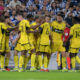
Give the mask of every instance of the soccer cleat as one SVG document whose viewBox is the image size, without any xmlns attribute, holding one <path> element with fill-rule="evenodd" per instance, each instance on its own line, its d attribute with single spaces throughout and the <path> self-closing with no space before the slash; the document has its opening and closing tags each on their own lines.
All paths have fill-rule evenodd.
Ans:
<svg viewBox="0 0 80 80">
<path fill-rule="evenodd" d="M 19 72 L 23 72 L 24 71 L 21 67 L 18 71 Z"/>
<path fill-rule="evenodd" d="M 8 68 L 5 69 L 6 71 L 10 71 L 10 69 Z"/>
<path fill-rule="evenodd" d="M 40 72 L 44 72 L 44 69 L 40 69 Z"/>
<path fill-rule="evenodd" d="M 19 69 L 17 68 L 12 69 L 16 72 L 18 72 Z"/>
<path fill-rule="evenodd" d="M 69 70 L 69 72 L 76 72 L 78 71 L 73 68 L 72 70 Z"/>
<path fill-rule="evenodd" d="M 69 71 L 65 68 L 61 70 L 63 71 L 61 72 L 67 72 Z"/>
<path fill-rule="evenodd" d="M 0 72 L 4 72 L 5 70 L 3 67 L 0 71 Z"/>
<path fill-rule="evenodd" d="M 45 70 L 43 71 L 45 72 L 49 72 L 49 70 L 47 69 Z"/>
<path fill-rule="evenodd" d="M 30 68 L 30 71 L 36 71 L 36 68 Z"/>
</svg>

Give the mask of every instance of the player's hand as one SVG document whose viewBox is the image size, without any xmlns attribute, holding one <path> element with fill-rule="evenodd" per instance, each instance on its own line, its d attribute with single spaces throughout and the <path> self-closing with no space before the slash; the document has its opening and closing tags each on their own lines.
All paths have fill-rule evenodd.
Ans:
<svg viewBox="0 0 80 80">
<path fill-rule="evenodd" d="M 44 20 L 42 20 L 41 23 L 42 24 L 46 21 Z"/>
<path fill-rule="evenodd" d="M 12 45 L 15 45 L 16 41 L 17 40 L 13 40 Z"/>
</svg>

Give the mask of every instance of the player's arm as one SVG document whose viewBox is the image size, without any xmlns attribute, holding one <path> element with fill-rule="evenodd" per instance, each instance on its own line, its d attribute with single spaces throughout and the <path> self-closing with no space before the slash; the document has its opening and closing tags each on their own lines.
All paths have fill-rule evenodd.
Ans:
<svg viewBox="0 0 80 80">
<path fill-rule="evenodd" d="M 41 22 L 34 26 L 31 26 L 30 28 L 35 30 L 37 28 L 46 21 L 42 20 Z"/>
<path fill-rule="evenodd" d="M 15 40 L 14 39 L 12 43 L 14 46 L 15 42 L 16 44 L 17 42 L 20 38 L 20 34 L 21 36 L 20 32 Z"/>
<path fill-rule="evenodd" d="M 14 27 L 10 28 L 7 28 L 8 31 L 12 31 L 18 28 L 19 27 Z"/>
<path fill-rule="evenodd" d="M 43 30 L 40 26 L 38 30 L 30 31 L 30 29 L 27 29 L 27 33 L 42 33 Z"/>
</svg>

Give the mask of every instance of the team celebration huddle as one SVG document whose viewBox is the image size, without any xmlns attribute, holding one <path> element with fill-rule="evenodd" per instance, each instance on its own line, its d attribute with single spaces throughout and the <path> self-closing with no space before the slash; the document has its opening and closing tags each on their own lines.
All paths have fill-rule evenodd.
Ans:
<svg viewBox="0 0 80 80">
<path fill-rule="evenodd" d="M 48 15 L 42 16 L 35 16 L 35 17 L 31 15 L 32 14 L 27 15 L 27 19 L 24 19 L 23 16 L 23 12 L 19 12 L 21 13 L 17 14 L 17 19 L 18 21 L 16 25 L 13 24 L 10 19 L 9 16 L 1 16 L 0 23 L 0 57 L 1 67 L 1 71 L 8 70 L 9 70 L 8 68 L 10 53 L 9 40 L 9 36 L 11 32 L 15 30 L 18 35 L 12 43 L 15 47 L 14 48 L 14 69 L 12 70 L 21 72 L 26 70 L 27 64 L 30 59 L 31 59 L 31 66 L 30 71 L 37 71 L 35 70 L 40 69 L 40 71 L 48 72 L 49 71 L 48 68 L 49 60 L 52 53 L 58 52 L 57 54 L 57 58 L 58 68 L 59 70 L 62 62 L 62 71 L 72 70 L 74 71 L 76 66 L 76 64 L 75 66 L 76 60 L 80 65 L 80 60 L 77 54 L 79 52 L 80 44 L 80 19 L 78 17 L 74 17 L 73 20 L 74 25 L 69 29 L 70 28 L 65 26 L 68 26 L 64 20 L 63 21 L 64 14 L 62 12 L 58 13 L 56 20 L 50 23 L 50 18 L 52 18 Z M 18 58 L 18 52 L 21 52 L 21 55 L 19 59 Z M 60 62 L 60 53 L 62 57 L 61 59 L 63 59 Z M 67 70 L 66 66 L 66 62 L 67 62 L 68 68 Z M 67 30 L 67 34 L 65 31 L 66 28 L 68 28 Z M 28 53 L 31 55 L 27 56 L 27 54 Z M 19 61 L 19 66 L 18 63 L 18 59 Z M 33 21 L 34 19 L 34 23 Z M 67 35 L 67 39 L 66 37 Z M 16 27 L 13 27 L 14 26 Z M 69 35 L 71 36 L 68 36 Z"/>
<path fill-rule="evenodd" d="M 64 12 L 61 11 L 57 13 L 56 19 L 51 21 L 52 18 L 51 15 L 47 14 L 43 15 L 37 15 L 33 16 L 32 14 L 26 14 L 28 15 L 24 17 L 25 11 L 18 11 L 16 17 L 16 24 L 15 24 L 11 21 L 10 16 L 6 14 L 6 12 L 3 13 L 0 17 L 0 64 L 1 68 L 0 71 L 10 71 L 25 72 L 27 67 L 28 62 L 31 61 L 30 70 L 30 71 L 34 71 L 49 72 L 48 66 L 50 61 L 50 58 L 52 54 L 56 53 L 57 57 L 56 62 L 57 60 L 58 70 L 59 71 L 66 72 L 70 71 L 72 72 L 76 72 L 76 63 L 77 61 L 79 65 L 80 63 L 80 59 L 78 55 L 80 47 L 80 17 L 77 16 L 72 18 L 72 25 L 70 25 L 66 22 L 68 21 L 64 19 L 65 15 Z M 14 67 L 11 71 L 10 69 L 11 69 L 9 65 L 10 57 L 10 53 L 12 49 L 11 44 L 14 48 L 13 50 L 14 52 Z M 11 41 L 10 38 L 12 35 L 16 35 L 15 39 Z M 69 16 L 72 14 L 70 13 L 68 16 Z M 20 54 L 20 57 L 17 55 Z M 14 9 L 13 12 L 14 13 L 15 13 Z M 27 55 L 28 54 L 30 55 Z"/>
</svg>

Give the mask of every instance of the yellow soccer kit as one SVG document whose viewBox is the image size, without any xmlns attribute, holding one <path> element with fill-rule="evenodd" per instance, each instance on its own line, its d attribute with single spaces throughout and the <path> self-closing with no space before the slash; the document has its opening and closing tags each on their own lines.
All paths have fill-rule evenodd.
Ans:
<svg viewBox="0 0 80 80">
<path fill-rule="evenodd" d="M 60 52 L 65 51 L 65 48 L 63 46 L 63 40 L 62 42 L 61 37 L 66 26 L 65 22 L 58 23 L 57 21 L 53 21 L 51 24 L 52 29 L 52 33 L 53 39 L 54 44 L 52 44 L 52 52 L 56 52 L 56 51 Z"/>
<path fill-rule="evenodd" d="M 6 33 L 6 37 L 5 40 L 6 38 L 5 45 L 5 52 L 10 52 L 9 41 L 9 31 L 7 29 Z M 11 26 L 7 25 L 6 24 L 7 28 L 11 28 Z"/>
<path fill-rule="evenodd" d="M 39 27 L 42 29 L 42 34 L 41 32 L 39 39 L 38 37 L 37 46 L 37 52 L 45 52 L 49 53 L 50 51 L 50 42 L 49 35 L 51 31 L 50 30 L 50 24 L 46 22 Z"/>
<path fill-rule="evenodd" d="M 70 53 L 78 53 L 79 52 L 80 44 L 80 24 L 76 24 L 72 26 L 70 30 L 70 34 L 72 37 L 71 41 L 70 42 L 70 51 L 69 49 Z"/>
<path fill-rule="evenodd" d="M 29 37 L 31 48 L 32 49 L 30 50 L 35 49 L 36 40 L 35 39 L 34 33 L 29 33 Z M 36 24 L 38 23 L 34 22 L 29 26 L 33 26 L 38 25 Z M 33 31 L 35 30 L 31 29 L 29 30 Z"/>
<path fill-rule="evenodd" d="M 5 24 L 0 22 L 0 52 L 4 52 L 5 50 L 5 39 L 6 35 L 5 34 L 5 30 L 7 30 L 7 28 Z"/>
<path fill-rule="evenodd" d="M 20 39 L 19 39 L 17 44 L 15 48 L 15 50 L 20 51 L 29 50 L 31 45 L 30 46 L 29 35 L 26 31 L 26 29 L 29 29 L 30 28 L 30 24 L 28 20 L 22 20 L 19 24 L 20 37 Z"/>
</svg>

